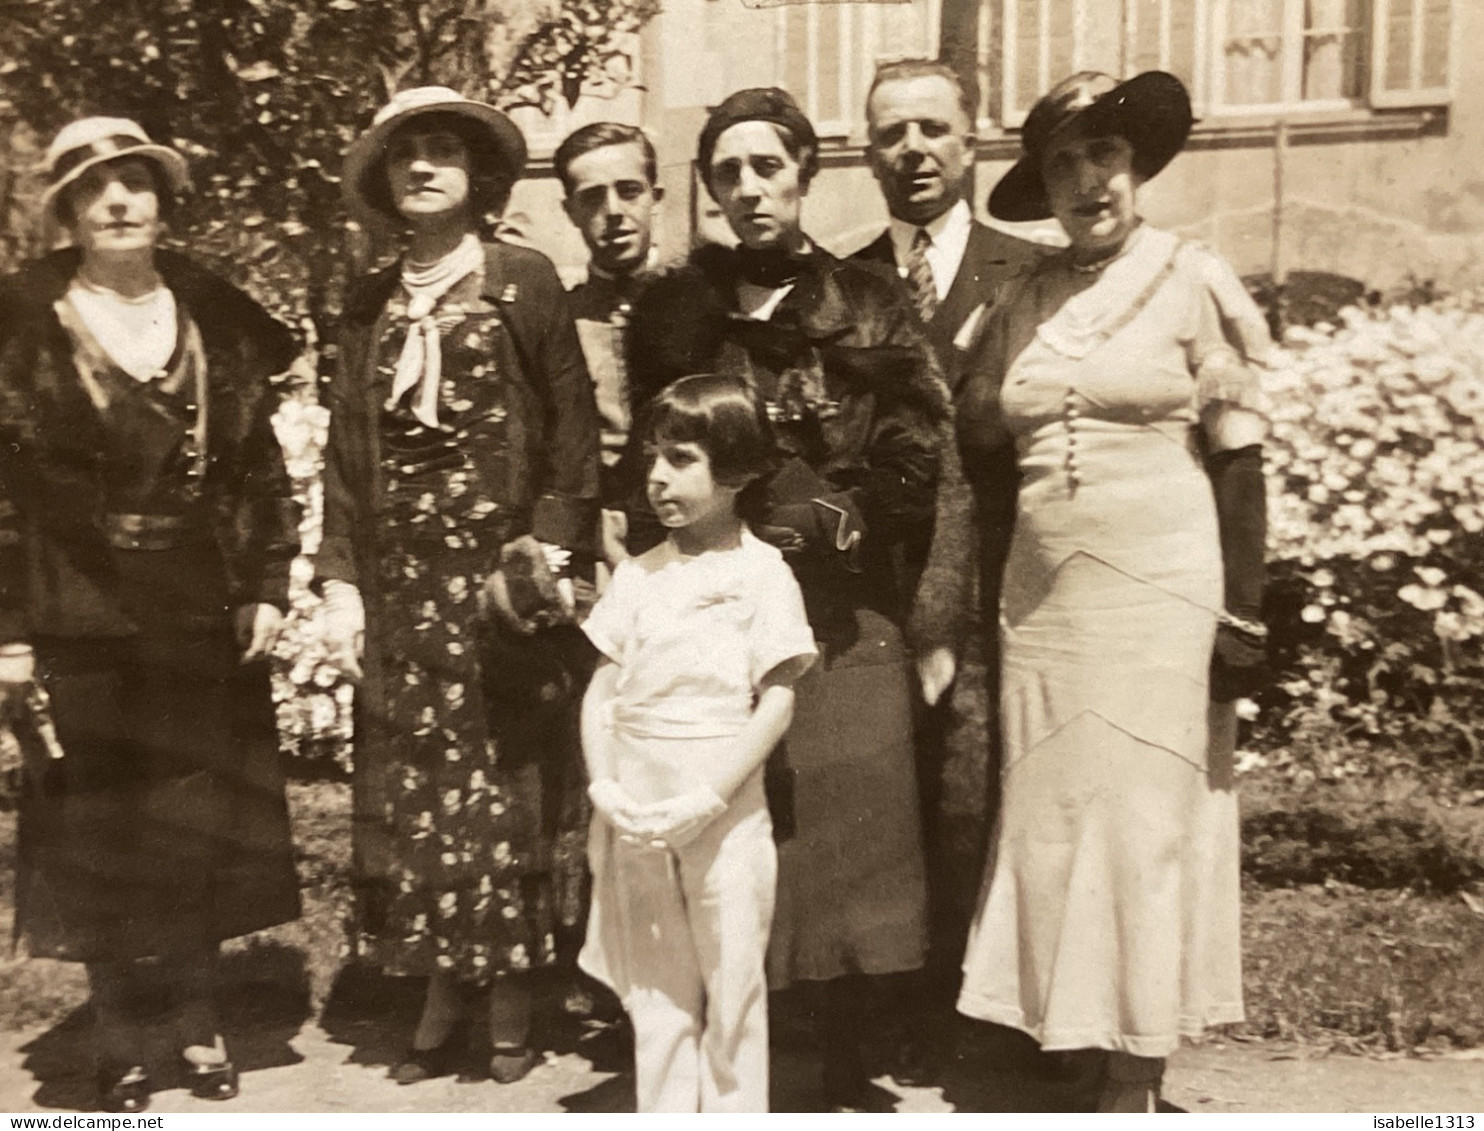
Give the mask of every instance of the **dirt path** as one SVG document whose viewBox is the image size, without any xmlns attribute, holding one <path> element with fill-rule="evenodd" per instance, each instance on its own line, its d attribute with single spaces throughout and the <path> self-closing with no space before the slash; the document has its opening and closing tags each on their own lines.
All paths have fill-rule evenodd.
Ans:
<svg viewBox="0 0 1484 1131">
<path fill-rule="evenodd" d="M 592 1047 L 552 1056 L 521 1083 L 508 1086 L 441 1079 L 401 1088 L 385 1079 L 386 1041 L 369 1029 L 357 1033 L 355 1022 L 332 1037 L 314 1023 L 290 1033 L 256 1032 L 236 1040 L 237 1056 L 247 1066 L 241 1098 L 226 1109 L 196 1100 L 178 1086 L 157 1093 L 152 1111 L 325 1112 L 489 1112 L 632 1111 L 632 1090 L 619 1049 Z M 1172 1061 L 1166 1083 L 1167 1100 L 1192 1112 L 1484 1112 L 1484 1059 L 1378 1060 L 1337 1055 L 1319 1056 L 1277 1045 L 1227 1043 L 1184 1049 Z M 85 1026 L 79 1020 L 41 1034 L 12 1034 L 0 1059 L 0 1108 L 11 1112 L 86 1110 L 89 1095 Z M 813 1066 L 805 1055 L 785 1050 L 775 1058 L 774 1111 L 814 1111 Z M 939 1087 L 906 1087 L 882 1077 L 880 1099 L 902 1113 L 955 1111 Z"/>
</svg>

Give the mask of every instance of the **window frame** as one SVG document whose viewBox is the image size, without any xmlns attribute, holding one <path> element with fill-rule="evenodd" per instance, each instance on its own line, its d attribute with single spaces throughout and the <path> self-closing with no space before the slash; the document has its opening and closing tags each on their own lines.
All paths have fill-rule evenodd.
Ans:
<svg viewBox="0 0 1484 1131">
<path fill-rule="evenodd" d="M 1145 0 L 1148 7 L 1156 5 L 1161 26 L 1159 67 L 1187 75 L 1196 119 L 1204 129 L 1238 128 L 1274 118 L 1367 121 L 1388 110 L 1442 108 L 1452 104 L 1458 54 L 1458 0 L 1446 0 L 1441 14 L 1447 25 L 1443 85 L 1423 86 L 1427 30 L 1439 13 L 1429 10 L 1428 0 L 1369 0 L 1368 21 L 1351 31 L 1365 38 L 1355 56 L 1363 70 L 1353 96 L 1303 99 L 1305 42 L 1336 29 L 1304 27 L 1305 0 L 1282 0 L 1280 64 L 1283 68 L 1283 99 L 1248 103 L 1226 101 L 1228 30 L 1239 0 Z M 977 59 L 982 96 L 978 128 L 982 139 L 1020 129 L 1028 111 L 1014 105 L 1020 49 L 1018 0 L 981 0 Z M 1140 0 L 1118 0 L 1119 46 L 1116 60 L 1088 59 L 1090 0 L 1069 0 L 1073 5 L 1073 70 L 1092 65 L 1130 75 L 1134 69 L 1141 8 Z M 1385 90 L 1390 16 L 1402 2 L 1412 5 L 1407 90 Z M 1169 33 L 1172 14 L 1184 3 L 1194 9 L 1193 55 L 1185 66 Z M 1040 71 L 1045 71 L 1051 41 L 1044 33 L 1040 40 Z M 1054 0 L 1038 0 L 1043 29 Z M 1061 76 L 1040 75 L 1042 90 Z"/>
<path fill-rule="evenodd" d="M 794 94 L 820 139 L 864 143 L 866 133 L 865 99 L 877 65 L 907 55 L 935 56 L 941 30 L 941 0 L 905 0 L 906 4 L 919 5 L 924 25 L 919 30 L 921 51 L 904 51 L 884 30 L 885 15 L 878 4 L 831 3 L 777 4 L 774 8 L 774 71 L 776 84 Z M 839 58 L 836 93 L 842 116 L 825 118 L 820 112 L 818 39 L 820 34 L 821 12 L 828 8 L 839 22 L 836 48 Z M 805 9 L 805 72 L 802 90 L 793 90 L 787 79 L 790 10 Z M 858 28 L 861 50 L 855 50 Z"/>
<path fill-rule="evenodd" d="M 1031 107 L 1020 108 L 1016 105 L 1019 43 L 1018 37 L 1019 21 L 1018 0 L 1000 0 L 1000 52 L 999 127 L 1004 130 L 1018 129 L 1023 125 Z M 1088 28 L 1091 0 L 1063 0 L 1072 5 L 1072 51 L 1071 74 L 1087 68 Z M 1058 0 L 1036 0 L 1038 7 L 1037 21 L 1041 31 L 1038 41 L 1037 77 L 1036 89 L 1044 91 L 1063 76 L 1052 76 L 1049 69 L 1051 39 L 1046 33 L 1051 6 Z"/>
<path fill-rule="evenodd" d="M 1240 4 L 1242 0 L 1196 0 L 1201 8 L 1211 7 L 1207 41 L 1203 50 L 1197 53 L 1208 60 L 1209 87 L 1204 100 L 1207 113 L 1214 118 L 1303 113 L 1349 112 L 1358 109 L 1369 109 L 1368 99 L 1346 97 L 1305 99 L 1302 95 L 1305 40 L 1339 29 L 1332 28 L 1304 29 L 1305 0 L 1283 0 L 1282 24 L 1276 33 L 1280 43 L 1278 56 L 1283 96 L 1274 102 L 1228 102 L 1224 100 L 1227 71 L 1227 44 L 1236 37 L 1229 32 L 1233 2 Z M 1377 9 L 1373 7 L 1371 13 L 1371 28 L 1344 28 L 1347 32 L 1365 35 L 1374 43 Z M 1267 37 L 1252 35 L 1245 37 L 1253 40 Z"/>
<path fill-rule="evenodd" d="M 1367 103 L 1371 109 L 1395 109 L 1451 105 L 1458 57 L 1458 0 L 1445 0 L 1447 25 L 1444 46 L 1445 85 L 1438 87 L 1411 86 L 1403 90 L 1389 90 L 1384 87 L 1391 22 L 1389 18 L 1392 0 L 1372 0 L 1372 33 Z M 1415 84 L 1421 77 L 1421 55 L 1426 23 L 1426 0 L 1410 0 L 1413 12 L 1410 59 L 1410 76 Z"/>
</svg>

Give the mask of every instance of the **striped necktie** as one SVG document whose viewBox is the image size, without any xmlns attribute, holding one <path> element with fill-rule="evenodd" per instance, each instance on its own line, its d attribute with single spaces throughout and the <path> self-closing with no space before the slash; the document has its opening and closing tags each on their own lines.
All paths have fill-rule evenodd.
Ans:
<svg viewBox="0 0 1484 1131">
<path fill-rule="evenodd" d="M 932 239 L 924 228 L 918 228 L 913 239 L 907 258 L 907 280 L 918 313 L 925 324 L 931 322 L 939 304 L 933 272 L 926 253 Z"/>
</svg>

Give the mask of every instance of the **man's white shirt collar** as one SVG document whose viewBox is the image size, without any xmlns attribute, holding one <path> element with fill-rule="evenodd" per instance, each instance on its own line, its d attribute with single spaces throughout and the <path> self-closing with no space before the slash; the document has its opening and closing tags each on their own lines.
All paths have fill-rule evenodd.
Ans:
<svg viewBox="0 0 1484 1131">
<path fill-rule="evenodd" d="M 899 275 L 905 278 L 907 273 L 907 258 L 919 227 L 926 231 L 930 240 L 926 255 L 933 273 L 935 290 L 940 302 L 946 298 L 962 262 L 972 227 L 972 213 L 967 201 L 959 200 L 947 211 L 926 225 L 915 225 L 893 218 L 889 221 L 889 234 Z"/>
</svg>

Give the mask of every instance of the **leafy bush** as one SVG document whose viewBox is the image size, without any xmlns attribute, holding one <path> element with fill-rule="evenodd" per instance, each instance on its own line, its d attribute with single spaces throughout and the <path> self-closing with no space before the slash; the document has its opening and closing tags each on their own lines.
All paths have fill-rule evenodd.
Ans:
<svg viewBox="0 0 1484 1131">
<path fill-rule="evenodd" d="M 630 82 L 639 29 L 659 10 L 658 0 L 426 0 L 398 5 L 369 0 L 162 0 L 142 4 L 102 0 L 26 0 L 0 9 L 0 271 L 44 250 L 38 207 L 40 158 L 47 139 L 68 120 L 96 112 L 130 117 L 189 157 L 196 191 L 187 196 L 173 226 L 185 251 L 221 269 L 292 326 L 312 318 L 323 341 L 330 342 L 345 278 L 376 253 L 371 235 L 347 225 L 338 176 L 344 151 L 394 89 L 427 84 L 443 84 L 509 109 L 531 106 L 550 112 L 561 98 L 570 105 L 582 95 L 609 96 Z"/>
<path fill-rule="evenodd" d="M 1484 670 L 1478 642 L 1484 635 L 1484 324 L 1484 306 L 1468 296 L 1417 306 L 1341 310 L 1337 323 L 1290 328 L 1268 385 L 1273 428 L 1266 450 L 1270 490 L 1271 599 L 1267 612 L 1280 679 L 1266 697 L 1255 744 L 1266 752 L 1285 746 L 1297 772 L 1332 778 L 1383 771 L 1397 760 L 1432 765 L 1465 779 L 1484 773 L 1476 730 L 1484 718 Z"/>
</svg>

